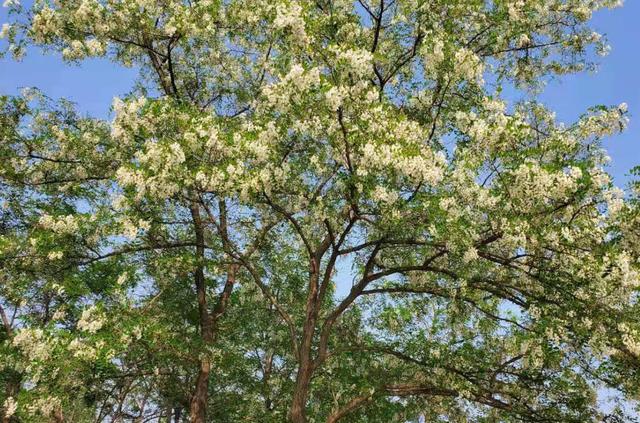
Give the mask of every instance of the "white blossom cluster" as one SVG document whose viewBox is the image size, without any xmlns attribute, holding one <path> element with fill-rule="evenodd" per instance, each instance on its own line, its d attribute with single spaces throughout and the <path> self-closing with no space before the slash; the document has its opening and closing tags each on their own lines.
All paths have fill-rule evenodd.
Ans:
<svg viewBox="0 0 640 423">
<path fill-rule="evenodd" d="M 55 217 L 51 216 L 47 214 L 43 214 L 40 218 L 39 221 L 40 226 L 45 229 L 48 229 L 58 234 L 72 234 L 76 232 L 79 227 L 77 219 L 75 215 L 70 215 Z"/>
<path fill-rule="evenodd" d="M 102 328 L 105 323 L 105 321 L 101 314 L 95 306 L 94 306 L 84 309 L 78 322 L 77 321 L 77 326 L 79 330 L 88 332 L 89 333 L 95 333 Z"/>
<path fill-rule="evenodd" d="M 305 30 L 305 23 L 302 14 L 302 8 L 298 3 L 291 1 L 291 2 L 276 4 L 276 17 L 274 21 L 274 27 L 277 29 L 289 29 L 291 32 L 294 40 L 300 44 L 306 44 L 308 41 L 308 37 Z"/>
</svg>

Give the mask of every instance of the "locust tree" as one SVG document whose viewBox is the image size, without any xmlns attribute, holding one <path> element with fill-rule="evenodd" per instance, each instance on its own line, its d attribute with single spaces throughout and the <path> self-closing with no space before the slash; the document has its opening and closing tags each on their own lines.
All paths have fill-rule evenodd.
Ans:
<svg viewBox="0 0 640 423">
<path fill-rule="evenodd" d="M 595 106 L 571 124 L 562 123 L 534 96 L 548 79 L 593 68 L 596 53 L 607 54 L 607 41 L 588 26 L 593 11 L 620 5 L 612 0 L 237 1 L 75 0 L 60 2 L 37 1 L 26 7 L 8 0 L 13 22 L 2 27 L 11 53 L 18 57 L 36 45 L 77 63 L 95 56 L 140 69 L 140 78 L 130 93 L 115 93 L 110 121 L 80 115 L 67 103 L 55 104 L 37 91 L 2 99 L 2 276 L 4 417 L 8 421 L 122 421 L 148 418 L 195 422 L 248 420 L 304 422 L 371 421 L 594 421 L 605 418 L 596 401 L 599 388 L 615 388 L 629 402 L 639 395 L 636 382 L 640 348 L 637 202 L 611 183 L 601 142 L 627 125 L 627 105 Z"/>
</svg>

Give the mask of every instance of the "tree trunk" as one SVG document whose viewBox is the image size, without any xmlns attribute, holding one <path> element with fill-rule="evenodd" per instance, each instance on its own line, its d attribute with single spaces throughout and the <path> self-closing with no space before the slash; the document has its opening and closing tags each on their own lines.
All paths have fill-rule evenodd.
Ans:
<svg viewBox="0 0 640 423">
<path fill-rule="evenodd" d="M 53 419 L 55 423 L 64 423 L 65 421 L 65 419 L 61 408 L 57 408 L 53 413 Z"/>
<path fill-rule="evenodd" d="M 195 389 L 190 404 L 190 419 L 191 423 L 205 423 L 207 402 L 208 398 L 208 388 L 211 365 L 208 359 L 205 358 L 201 360 L 199 373 L 197 379 Z"/>
<path fill-rule="evenodd" d="M 265 361 L 263 369 L 263 381 L 262 379 L 265 410 L 268 413 L 272 411 L 272 407 L 273 403 L 271 397 L 271 392 L 269 386 L 269 382 L 273 366 L 273 359 L 274 355 L 273 351 L 269 350 L 265 356 Z"/>
<path fill-rule="evenodd" d="M 319 261 L 311 260 L 310 265 L 310 269 L 309 292 L 307 297 L 305 321 L 302 334 L 302 338 L 299 349 L 299 365 L 297 374 L 294 394 L 289 412 L 289 419 L 291 423 L 307 423 L 306 410 L 306 404 L 308 399 L 310 383 L 314 370 L 314 365 L 312 355 L 312 347 L 318 314 L 318 277 Z"/>
<path fill-rule="evenodd" d="M 308 397 L 310 384 L 312 373 L 311 363 L 305 364 L 301 363 L 300 367 L 297 374 L 294 394 L 289 413 L 289 419 L 291 423 L 307 423 L 306 410 L 306 405 Z"/>
<path fill-rule="evenodd" d="M 218 298 L 214 308 L 210 313 L 207 303 L 206 282 L 204 272 L 205 246 L 204 228 L 201 220 L 199 206 L 193 204 L 191 212 L 196 238 L 196 256 L 198 263 L 194 274 L 199 315 L 201 337 L 204 345 L 212 345 L 216 338 L 219 319 L 225 312 L 236 281 L 237 264 L 231 264 L 227 271 L 227 279 L 223 289 Z M 205 423 L 209 381 L 211 369 L 211 360 L 205 356 L 200 359 L 200 367 L 196 381 L 195 388 L 190 403 L 190 423 Z M 223 237 L 226 238 L 226 208 L 221 201 L 221 228 Z"/>
<path fill-rule="evenodd" d="M 211 343 L 213 336 L 213 329 L 212 320 L 208 310 L 206 294 L 206 286 L 204 272 L 204 231 L 201 220 L 199 207 L 194 205 L 191 209 L 191 213 L 196 237 L 196 257 L 198 261 L 194 275 L 200 323 L 200 333 L 202 340 L 205 344 Z M 190 403 L 190 423 L 205 423 L 206 419 L 206 411 L 208 396 L 209 377 L 211 369 L 211 364 L 209 358 L 205 357 L 200 359 L 200 367 L 196 381 L 195 388 Z"/>
</svg>

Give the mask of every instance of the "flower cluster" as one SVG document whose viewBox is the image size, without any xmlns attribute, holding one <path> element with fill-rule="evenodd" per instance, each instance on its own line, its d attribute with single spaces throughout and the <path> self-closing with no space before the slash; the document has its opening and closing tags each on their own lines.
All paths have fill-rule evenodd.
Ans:
<svg viewBox="0 0 640 423">
<path fill-rule="evenodd" d="M 83 310 L 80 318 L 77 323 L 77 328 L 82 331 L 85 331 L 89 333 L 95 333 L 102 328 L 105 323 L 105 321 L 101 314 L 95 306 L 93 306 Z"/>
<path fill-rule="evenodd" d="M 288 2 L 285 4 L 278 4 L 276 7 L 276 17 L 274 21 L 274 27 L 277 29 L 288 29 L 290 30 L 294 40 L 300 44 L 304 44 L 308 42 L 308 37 L 305 30 L 305 23 L 302 14 L 302 8 L 297 2 Z"/>
</svg>

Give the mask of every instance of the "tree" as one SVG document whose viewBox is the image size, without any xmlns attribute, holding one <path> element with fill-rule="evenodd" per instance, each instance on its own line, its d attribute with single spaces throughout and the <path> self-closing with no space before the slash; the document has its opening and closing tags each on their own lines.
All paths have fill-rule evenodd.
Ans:
<svg viewBox="0 0 640 423">
<path fill-rule="evenodd" d="M 168 1 L 74 1 L 36 3 L 27 10 L 9 1 L 14 21 L 3 30 L 13 54 L 20 57 L 30 44 L 49 48 L 74 63 L 96 55 L 140 70 L 139 83 L 126 97 L 114 100 L 112 122 L 80 116 L 68 102 L 57 104 L 36 91 L 2 99 L 2 264 L 3 356 L 8 359 L 4 398 L 6 420 L 33 421 L 138 421 L 144 419 L 206 421 L 416 421 L 593 421 L 606 418 L 596 404 L 597 388 L 615 387 L 627 401 L 636 398 L 640 335 L 637 308 L 638 287 L 637 204 L 614 186 L 603 168 L 607 159 L 600 140 L 626 126 L 626 105 L 595 107 L 570 126 L 556 122 L 553 113 L 535 101 L 535 90 L 549 78 L 590 68 L 594 52 L 606 53 L 606 41 L 587 26 L 593 10 L 619 5 L 614 0 L 474 1 Z M 516 101 L 503 93 L 509 90 L 524 94 Z"/>
</svg>

